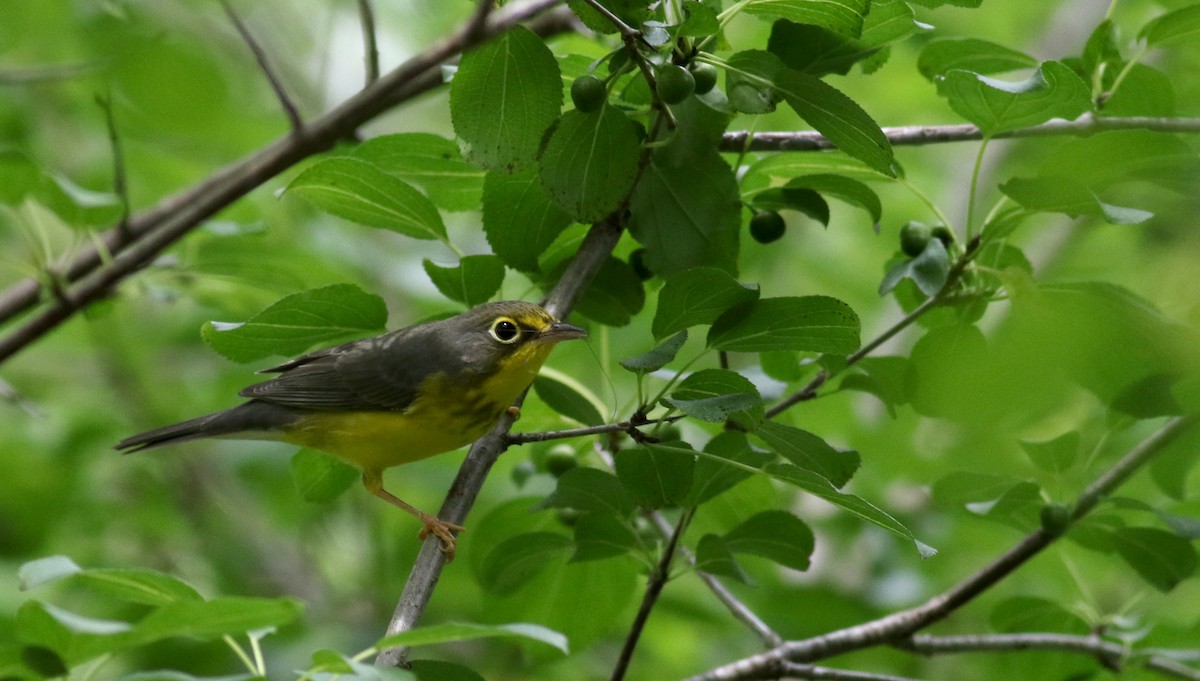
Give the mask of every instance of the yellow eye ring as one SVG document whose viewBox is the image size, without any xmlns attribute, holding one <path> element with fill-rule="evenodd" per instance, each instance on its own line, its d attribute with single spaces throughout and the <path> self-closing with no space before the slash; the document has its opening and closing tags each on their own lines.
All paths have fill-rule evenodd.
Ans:
<svg viewBox="0 0 1200 681">
<path fill-rule="evenodd" d="M 506 344 L 512 344 L 519 340 L 521 333 L 519 326 L 511 319 L 507 317 L 500 317 L 495 320 L 489 330 L 489 334 L 498 342 Z"/>
</svg>

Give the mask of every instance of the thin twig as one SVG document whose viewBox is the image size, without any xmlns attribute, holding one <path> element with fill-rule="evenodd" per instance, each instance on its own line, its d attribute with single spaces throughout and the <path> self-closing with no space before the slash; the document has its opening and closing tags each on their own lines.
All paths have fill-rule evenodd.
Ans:
<svg viewBox="0 0 1200 681">
<path fill-rule="evenodd" d="M 1140 651 L 1112 641 L 1106 641 L 1094 634 L 1085 636 L 1054 633 L 1021 633 L 965 636 L 944 636 L 918 635 L 896 644 L 902 649 L 925 655 L 938 655 L 971 652 L 1016 652 L 1049 650 L 1074 652 L 1091 656 L 1108 668 L 1116 670 L 1132 664 L 1175 678 L 1200 681 L 1200 670 L 1182 664 L 1169 657 L 1172 652 L 1158 649 Z"/>
<path fill-rule="evenodd" d="M 682 535 L 686 529 L 694 512 L 693 508 L 684 510 L 677 522 L 660 559 L 655 569 L 649 576 L 647 587 L 641 604 L 628 633 L 613 670 L 610 681 L 623 681 L 644 627 L 666 583 L 670 577 L 670 570 Z"/>
<path fill-rule="evenodd" d="M 24 85 L 52 81 L 67 80 L 80 77 L 101 70 L 108 62 L 108 60 L 71 63 L 39 65 L 8 69 L 0 69 L 0 85 Z"/>
<path fill-rule="evenodd" d="M 242 21 L 228 0 L 219 0 L 226 14 L 244 41 L 253 53 L 260 68 L 265 75 L 271 87 L 289 119 L 293 132 L 298 134 L 304 131 L 304 124 L 295 105 L 291 100 L 274 70 L 270 64 L 265 51 Z"/>
<path fill-rule="evenodd" d="M 837 681 L 918 681 L 910 677 L 903 677 L 887 674 L 879 674 L 837 669 L 806 664 L 784 662 L 780 667 L 780 676 L 791 678 Z"/>
<path fill-rule="evenodd" d="M 112 103 L 111 89 L 105 96 L 96 95 L 96 101 L 104 113 L 112 157 L 113 169 L 113 188 L 121 204 L 122 212 L 116 227 L 117 232 L 121 239 L 126 241 L 130 239 L 129 224 L 131 209 L 126 177 L 126 169 L 123 148 L 117 128 Z"/>
<path fill-rule="evenodd" d="M 728 681 L 769 678 L 778 678 L 780 669 L 788 662 L 809 663 L 836 655 L 877 645 L 884 642 L 904 640 L 920 630 L 942 620 L 999 582 L 1054 542 L 1058 537 L 1039 528 L 987 565 L 948 590 L 917 606 L 868 622 L 807 639 L 787 642 L 769 651 L 733 662 L 692 677 L 687 681 Z M 1134 472 L 1185 431 L 1196 424 L 1197 416 L 1175 418 L 1167 422 L 1157 431 L 1124 455 L 1114 466 L 1101 476 L 1080 495 L 1072 521 L 1078 520 L 1101 499 L 1109 495 Z"/>
<path fill-rule="evenodd" d="M 369 86 L 378 80 L 380 73 L 379 56 L 374 12 L 370 0 L 357 0 L 358 9 L 363 36 L 364 50 L 365 85 Z"/>
<path fill-rule="evenodd" d="M 681 415 L 674 415 L 659 419 L 649 419 L 637 422 L 629 421 L 624 421 L 617 423 L 552 431 L 514 433 L 507 435 L 507 444 L 516 445 L 565 439 L 620 432 L 628 433 L 643 426 L 650 426 L 662 423 L 672 423 L 685 417 Z"/>
<path fill-rule="evenodd" d="M 465 32 L 469 39 L 478 39 L 487 24 L 487 21 L 494 7 L 494 0 L 477 0 L 475 12 L 469 21 Z"/>
</svg>

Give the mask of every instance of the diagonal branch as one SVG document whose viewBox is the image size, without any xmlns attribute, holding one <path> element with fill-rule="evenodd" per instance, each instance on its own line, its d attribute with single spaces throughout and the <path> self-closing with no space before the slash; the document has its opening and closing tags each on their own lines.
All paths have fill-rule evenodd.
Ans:
<svg viewBox="0 0 1200 681">
<path fill-rule="evenodd" d="M 326 149 L 390 107 L 443 84 L 439 66 L 482 41 L 560 4 L 562 0 L 531 0 L 522 4 L 513 3 L 489 16 L 486 26 L 472 39 L 464 28 L 404 63 L 323 116 L 310 122 L 300 134 L 289 134 L 261 150 L 213 173 L 209 178 L 129 218 L 127 239 L 114 227 L 98 238 L 99 244 L 83 250 L 60 277 L 76 284 L 48 303 L 42 311 L 0 340 L 0 364 L 92 303 L 105 297 L 125 278 L 147 266 L 159 253 L 221 210 L 296 163 Z M 0 321 L 6 321 L 36 306 L 44 294 L 41 285 L 33 278 L 13 284 L 0 298 Z M 556 32 L 564 31 L 568 24 L 560 20 L 548 23 L 545 30 Z M 113 254 L 111 264 L 105 260 L 104 252 Z"/>
<path fill-rule="evenodd" d="M 782 677 L 787 663 L 809 663 L 836 655 L 903 639 L 947 617 L 1002 580 L 1054 542 L 1058 536 L 1039 528 L 993 561 L 955 586 L 920 605 L 868 622 L 807 639 L 787 642 L 769 651 L 733 662 L 692 677 L 687 681 L 728 681 Z M 1083 492 L 1076 503 L 1072 522 L 1079 519 L 1172 441 L 1197 422 L 1197 416 L 1172 419 L 1130 451 Z"/>
</svg>

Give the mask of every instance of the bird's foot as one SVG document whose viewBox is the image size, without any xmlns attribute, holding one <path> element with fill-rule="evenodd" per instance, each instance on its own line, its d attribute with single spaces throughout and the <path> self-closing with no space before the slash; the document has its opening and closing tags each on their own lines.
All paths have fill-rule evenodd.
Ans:
<svg viewBox="0 0 1200 681">
<path fill-rule="evenodd" d="M 456 551 L 456 540 L 454 532 L 462 532 L 466 528 L 427 514 L 422 514 L 419 518 L 424 525 L 423 529 L 419 533 L 419 538 L 423 541 L 431 534 L 438 538 L 441 550 L 448 562 L 454 559 Z"/>
</svg>

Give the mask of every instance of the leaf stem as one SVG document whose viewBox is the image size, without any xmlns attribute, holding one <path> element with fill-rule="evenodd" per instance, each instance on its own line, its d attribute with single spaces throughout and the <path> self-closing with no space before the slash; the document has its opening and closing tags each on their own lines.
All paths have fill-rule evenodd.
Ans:
<svg viewBox="0 0 1200 681">
<path fill-rule="evenodd" d="M 987 147 L 990 140 L 990 136 L 985 136 L 979 146 L 976 156 L 971 176 L 968 199 L 966 225 L 965 226 L 965 235 L 968 242 L 974 235 L 974 218 L 976 206 L 977 191 L 978 181 Z M 947 227 L 951 226 L 947 223 Z"/>
</svg>

